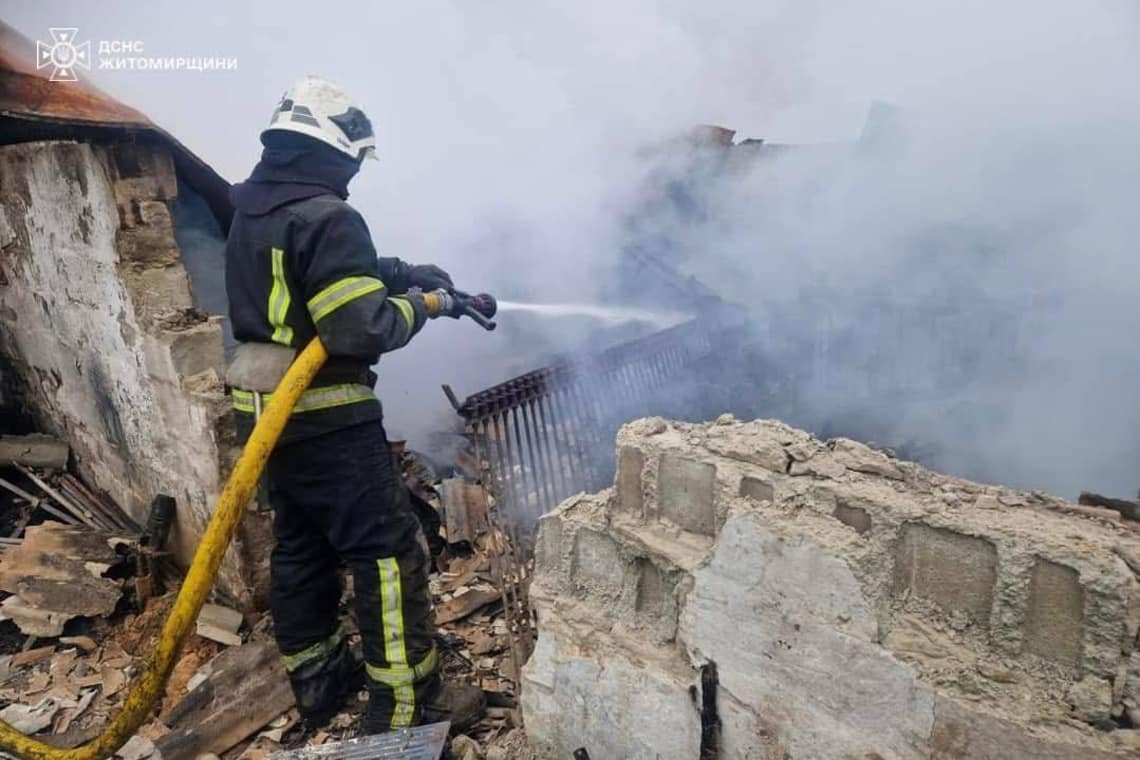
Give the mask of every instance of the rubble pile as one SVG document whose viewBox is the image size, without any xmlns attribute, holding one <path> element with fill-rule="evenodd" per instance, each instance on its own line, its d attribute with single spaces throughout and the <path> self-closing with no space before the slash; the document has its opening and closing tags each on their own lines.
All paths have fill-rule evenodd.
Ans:
<svg viewBox="0 0 1140 760">
<path fill-rule="evenodd" d="M 65 746 L 78 746 L 98 733 L 119 708 L 157 639 L 177 592 L 179 576 L 162 551 L 165 535 L 150 523 L 140 529 L 116 507 L 67 472 L 68 446 L 40 436 L 21 443 L 0 438 L 0 465 L 12 468 L 0 482 L 9 499 L 0 506 L 0 549 L 0 652 L 0 716 L 25 732 Z M 456 742 L 461 760 L 527 757 L 518 709 L 517 675 L 534 639 L 525 602 L 526 564 L 517 560 L 510 537 L 494 524 L 493 500 L 476 482 L 459 477 L 441 481 L 411 453 L 400 451 L 404 473 L 432 548 L 435 569 L 429 581 L 436 607 L 444 677 L 476 685 L 484 691 L 489 707 L 481 723 Z M 292 694 L 272 637 L 272 620 L 267 613 L 241 614 L 227 597 L 216 595 L 202 610 L 151 721 L 118 755 L 127 760 L 193 760 L 205 756 L 259 760 L 278 752 L 329 745 L 356 737 L 367 695 L 364 691 L 321 731 L 305 732 L 299 724 Z M 352 577 L 348 577 L 342 607 L 351 633 Z"/>
</svg>

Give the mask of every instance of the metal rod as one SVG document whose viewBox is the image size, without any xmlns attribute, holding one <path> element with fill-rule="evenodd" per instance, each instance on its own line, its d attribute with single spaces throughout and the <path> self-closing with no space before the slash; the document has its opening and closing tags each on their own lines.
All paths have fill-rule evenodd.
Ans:
<svg viewBox="0 0 1140 760">
<path fill-rule="evenodd" d="M 544 426 L 549 432 L 555 474 L 556 486 L 559 492 L 559 499 L 563 500 L 572 493 L 573 485 L 570 475 L 570 464 L 568 458 L 568 449 L 563 440 L 558 423 L 558 417 L 554 407 L 554 390 L 548 387 L 548 392 L 538 399 L 540 417 Z"/>
<path fill-rule="evenodd" d="M 589 485 L 583 479 L 586 475 L 586 467 L 582 448 L 583 446 L 576 429 L 575 420 L 567 405 L 566 396 L 568 392 L 563 381 L 552 398 L 552 403 L 555 409 L 555 413 L 562 422 L 561 426 L 567 449 L 571 477 L 574 491 L 585 488 Z"/>
<path fill-rule="evenodd" d="M 526 402 L 519 404 L 523 419 L 523 427 L 526 437 L 526 445 L 533 474 L 537 483 L 536 491 L 538 496 L 536 509 L 530 516 L 535 519 L 544 512 L 543 502 L 549 502 L 549 484 L 548 480 L 541 471 L 541 466 L 537 457 L 535 445 L 532 434 L 532 423 Z"/>
<path fill-rule="evenodd" d="M 580 440 L 579 444 L 587 462 L 588 477 L 587 486 L 591 490 L 598 482 L 598 473 L 596 464 L 598 441 L 597 431 L 587 411 L 587 406 L 583 397 L 584 389 L 580 381 L 576 381 L 567 385 L 567 395 L 569 402 L 573 407 L 579 422 L 578 429 Z"/>
<path fill-rule="evenodd" d="M 519 411 L 517 407 L 511 407 L 510 413 L 517 453 L 518 471 L 523 489 L 523 496 L 520 500 L 520 517 L 524 515 L 529 518 L 531 513 L 530 502 L 531 495 L 528 474 L 523 451 L 523 440 L 519 422 Z"/>
<path fill-rule="evenodd" d="M 544 402 L 549 400 L 548 391 L 535 397 L 534 403 L 543 436 L 546 461 L 552 488 L 555 495 L 555 503 L 552 507 L 567 497 L 564 470 L 560 460 L 557 431 L 548 425 Z"/>
</svg>

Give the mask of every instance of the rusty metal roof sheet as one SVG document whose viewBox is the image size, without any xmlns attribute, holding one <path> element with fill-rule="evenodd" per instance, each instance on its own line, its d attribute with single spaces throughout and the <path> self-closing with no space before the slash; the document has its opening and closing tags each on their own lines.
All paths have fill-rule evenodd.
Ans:
<svg viewBox="0 0 1140 760">
<path fill-rule="evenodd" d="M 171 151 L 176 169 L 183 180 L 204 198 L 224 230 L 228 230 L 233 211 L 228 198 L 229 183 L 169 133 L 155 124 L 143 113 L 112 98 L 81 76 L 77 82 L 50 81 L 46 71 L 37 70 L 35 45 L 16 30 L 0 20 L 0 144 L 39 139 L 79 139 L 121 135 L 129 139 L 154 139 L 166 145 Z"/>
</svg>

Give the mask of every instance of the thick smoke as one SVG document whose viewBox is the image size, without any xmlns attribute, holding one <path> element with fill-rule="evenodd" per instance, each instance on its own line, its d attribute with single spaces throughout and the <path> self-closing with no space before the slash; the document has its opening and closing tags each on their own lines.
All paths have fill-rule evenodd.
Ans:
<svg viewBox="0 0 1140 760">
<path fill-rule="evenodd" d="M 904 43 L 917 57 L 898 61 L 910 83 L 897 91 L 898 108 L 876 107 L 861 138 L 848 144 L 791 146 L 766 152 L 735 146 L 715 173 L 706 170 L 718 160 L 705 149 L 679 156 L 664 174 L 675 182 L 688 177 L 684 203 L 667 203 L 637 220 L 637 236 L 668 241 L 662 252 L 752 313 L 769 371 L 792 379 L 796 397 L 774 399 L 781 415 L 823 434 L 845 434 L 878 440 L 945 470 L 1074 496 L 1082 487 L 1132 495 L 1140 481 L 1140 402 L 1135 391 L 1140 371 L 1134 338 L 1140 315 L 1136 292 L 1140 271 L 1134 251 L 1140 220 L 1130 208 L 1140 176 L 1138 93 L 1113 86 L 1138 65 L 1134 17 L 1098 6 L 1065 11 L 1037 3 L 1020 31 L 968 11 L 939 33 L 962 44 L 956 63 L 937 59 L 934 71 L 912 37 Z M 954 33 L 983 19 L 991 23 L 975 33 Z"/>
<path fill-rule="evenodd" d="M 1075 3 L 1050 0 L 824 3 L 795 0 L 683 2 L 507 2 L 489 5 L 438 0 L 322 9 L 300 0 L 238 4 L 216 0 L 110 4 L 45 0 L 4 9 L 9 21 L 35 39 L 52 26 L 78 26 L 86 39 L 144 40 L 148 54 L 240 56 L 237 73 L 96 72 L 103 88 L 149 114 L 234 181 L 245 176 L 257 155 L 257 133 L 287 82 L 306 72 L 325 73 L 358 94 L 379 126 L 381 160 L 354 183 L 352 200 L 369 220 L 382 253 L 445 265 L 470 290 L 488 290 L 516 300 L 568 303 L 637 290 L 638 283 L 610 283 L 620 252 L 651 238 L 664 247 L 653 249 L 748 311 L 773 371 L 796 379 L 797 398 L 773 411 L 822 433 L 853 432 L 919 453 L 933 463 L 961 473 L 1072 494 L 1082 486 L 1128 495 L 1140 484 L 1138 407 L 1136 213 L 1130 208 L 1140 176 L 1137 6 L 1128 0 Z M 438 384 L 450 381 L 462 394 L 530 368 L 561 350 L 584 350 L 602 341 L 590 326 L 506 319 L 500 333 L 488 336 L 469 323 L 433 324 L 416 343 L 381 363 L 381 392 L 393 434 L 421 439 L 448 416 Z M 692 192 L 700 214 L 682 213 L 649 199 L 664 168 L 640 151 L 701 123 L 720 123 L 748 136 L 807 146 L 740 163 L 727 173 L 698 178 Z M 895 105 L 866 129 L 863 120 L 876 99 Z"/>
</svg>

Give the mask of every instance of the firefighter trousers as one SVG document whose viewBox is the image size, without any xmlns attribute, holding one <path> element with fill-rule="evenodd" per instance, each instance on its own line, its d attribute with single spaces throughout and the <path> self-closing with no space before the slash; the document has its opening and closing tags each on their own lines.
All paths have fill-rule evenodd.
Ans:
<svg viewBox="0 0 1140 760">
<path fill-rule="evenodd" d="M 341 594 L 340 569 L 343 564 L 352 572 L 356 620 L 362 637 L 365 675 L 370 695 L 364 726 L 371 732 L 405 727 L 419 722 L 424 701 L 439 687 L 432 608 L 428 587 L 429 562 L 420 527 L 391 454 L 381 422 L 375 420 L 283 446 L 273 452 L 268 467 L 270 502 L 274 509 L 275 546 L 271 560 L 271 605 L 276 639 L 292 683 L 300 711 L 309 723 L 319 725 L 338 711 L 347 692 L 360 687 L 360 664 L 350 653 L 337 619 Z"/>
</svg>

